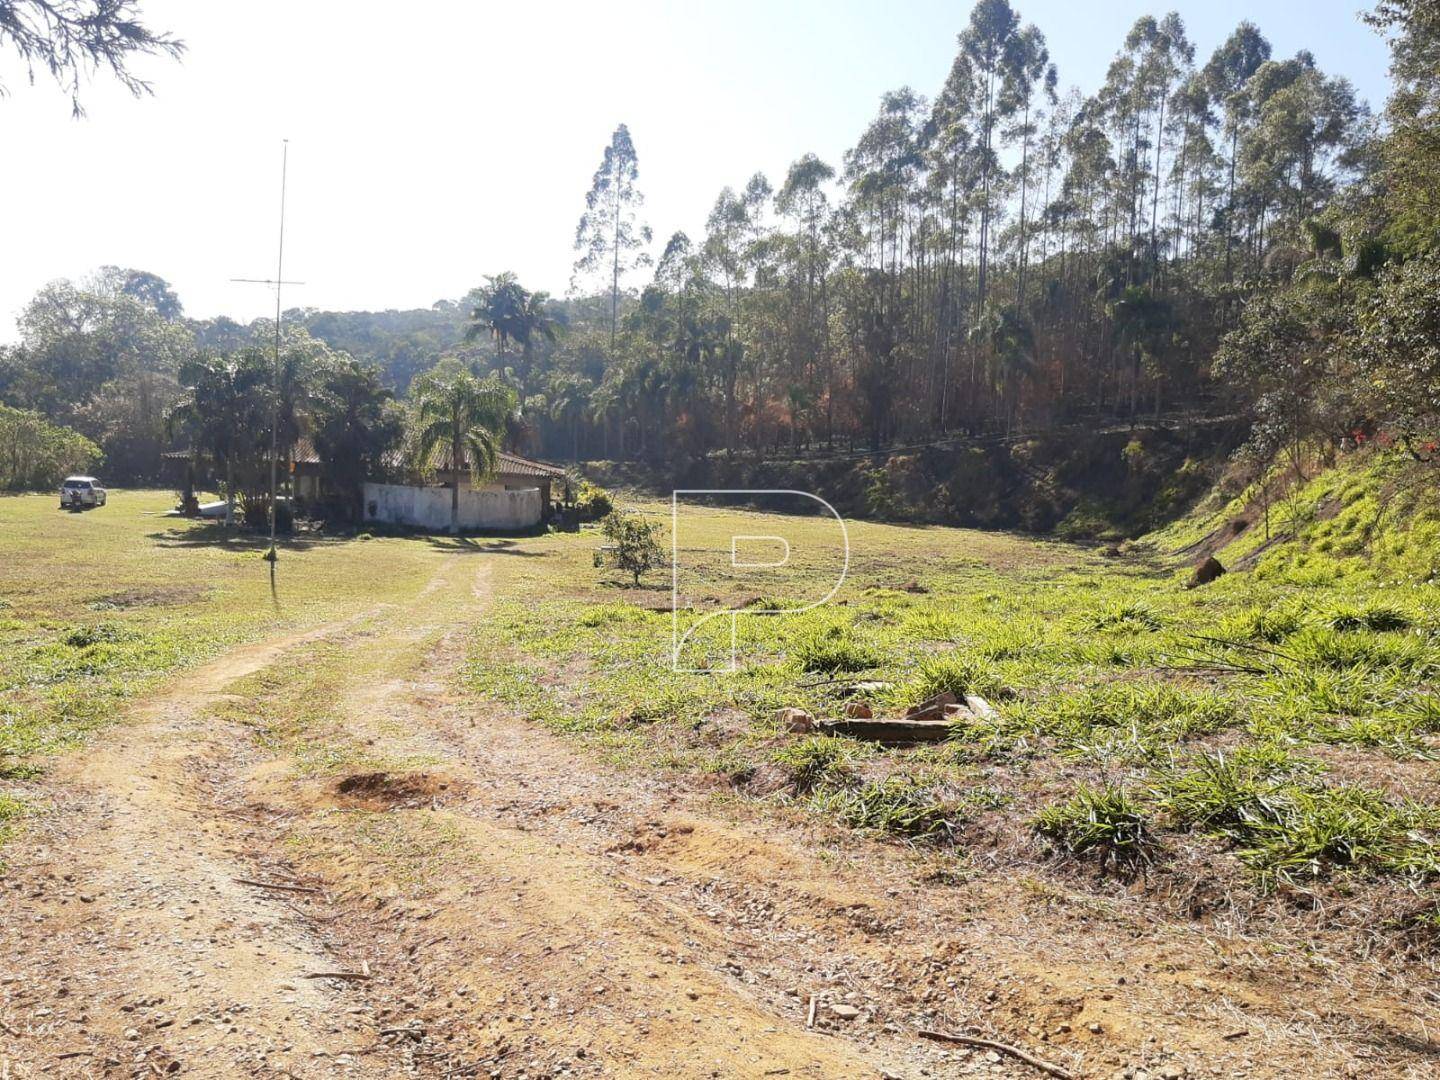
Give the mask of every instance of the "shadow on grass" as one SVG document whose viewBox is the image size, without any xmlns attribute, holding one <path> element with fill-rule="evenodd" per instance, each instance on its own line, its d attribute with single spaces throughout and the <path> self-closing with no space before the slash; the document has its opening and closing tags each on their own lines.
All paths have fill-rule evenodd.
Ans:
<svg viewBox="0 0 1440 1080">
<path fill-rule="evenodd" d="M 445 551 L 473 554 L 495 554 L 533 558 L 546 556 L 546 552 L 533 550 L 522 547 L 517 540 L 505 538 L 487 538 L 483 537 L 426 535 L 421 537 L 433 547 Z"/>
<path fill-rule="evenodd" d="M 159 546 L 179 548 L 196 547 L 222 547 L 234 550 L 250 550 L 263 551 L 269 548 L 268 534 L 226 528 L 223 524 L 201 524 L 189 526 L 180 526 L 146 534 Z M 277 537 L 277 545 L 282 553 L 287 550 L 301 551 L 320 546 L 331 546 L 355 541 L 353 536 L 328 536 L 309 534 Z"/>
</svg>

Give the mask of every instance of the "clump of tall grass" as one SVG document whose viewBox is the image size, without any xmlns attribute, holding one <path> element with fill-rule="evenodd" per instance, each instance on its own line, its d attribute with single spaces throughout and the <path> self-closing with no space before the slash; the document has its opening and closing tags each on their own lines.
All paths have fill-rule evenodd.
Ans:
<svg viewBox="0 0 1440 1080">
<path fill-rule="evenodd" d="M 841 625 L 831 625 L 811 632 L 798 638 L 791 647 L 791 653 L 804 671 L 828 674 L 863 671 L 880 665 L 884 659 L 876 649 L 857 639 L 849 628 Z"/>
<path fill-rule="evenodd" d="M 1161 682 L 1120 682 L 1050 696 L 1008 709 L 1006 729 L 1010 734 L 1029 733 L 1053 739 L 1064 751 L 1101 758 L 1143 758 L 1160 752 L 1181 740 L 1218 731 L 1236 722 L 1239 713 L 1232 699 L 1214 690 L 1184 688 Z"/>
<path fill-rule="evenodd" d="M 842 789 L 830 793 L 823 801 L 850 827 L 874 831 L 910 840 L 936 843 L 951 840 L 958 822 L 955 809 L 940 797 L 934 786 L 916 777 L 898 775 L 868 782 L 856 788 Z"/>
<path fill-rule="evenodd" d="M 798 794 L 805 794 L 826 787 L 841 787 L 855 779 L 852 764 L 859 755 L 858 744 L 846 739 L 825 735 L 811 735 L 785 745 L 772 752 L 771 760 L 788 774 L 794 791 Z"/>
<path fill-rule="evenodd" d="M 1126 788 L 1109 784 L 1099 787 L 1081 785 L 1070 798 L 1042 809 L 1031 821 L 1032 830 L 1047 840 L 1057 852 L 1075 856 L 1092 853 L 1098 856 L 1101 869 L 1113 868 L 1130 871 L 1150 861 L 1159 846 L 1152 833 L 1145 810 L 1138 800 Z"/>
</svg>

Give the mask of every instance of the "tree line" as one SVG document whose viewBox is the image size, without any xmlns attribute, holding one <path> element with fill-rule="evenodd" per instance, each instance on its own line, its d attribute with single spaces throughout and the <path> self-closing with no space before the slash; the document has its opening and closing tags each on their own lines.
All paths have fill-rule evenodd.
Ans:
<svg viewBox="0 0 1440 1080">
<path fill-rule="evenodd" d="M 952 68 L 934 92 L 891 91 L 839 162 L 803 153 L 775 183 L 760 173 L 720 189 L 700 236 L 676 232 L 657 242 L 646 219 L 637 144 L 622 123 L 604 149 L 577 223 L 575 277 L 564 299 L 526 288 L 511 273 L 491 276 L 465 296 L 406 313 L 287 311 L 289 353 L 306 357 L 321 389 L 343 370 L 351 392 L 400 417 L 375 426 L 395 445 L 418 429 L 413 390 L 438 365 L 504 388 L 516 405 L 499 438 L 554 459 L 637 458 L 671 462 L 718 452 L 790 454 L 967 436 L 1014 436 L 1078 423 L 1135 422 L 1160 413 L 1248 413 L 1255 422 L 1255 452 L 1272 454 L 1317 436 L 1333 441 L 1382 434 L 1427 455 L 1440 410 L 1436 291 L 1440 177 L 1440 30 L 1434 0 L 1382 0 L 1367 19 L 1392 42 L 1395 92 L 1379 117 L 1307 51 L 1279 58 L 1257 26 L 1243 22 L 1210 56 L 1199 56 L 1178 14 L 1139 18 L 1119 46 L 1099 88 L 1063 90 L 1043 34 L 1005 0 L 979 0 L 958 36 Z M 193 400 L 200 363 L 222 357 L 239 372 L 264 366 L 254 350 L 271 324 L 187 319 L 170 286 L 147 272 L 109 267 L 87 282 L 46 285 L 20 318 L 21 344 L 0 351 L 0 401 L 73 429 L 100 446 L 117 478 L 152 478 L 162 449 L 175 444 L 177 404 Z M 329 387 L 285 425 L 318 432 Z"/>
</svg>

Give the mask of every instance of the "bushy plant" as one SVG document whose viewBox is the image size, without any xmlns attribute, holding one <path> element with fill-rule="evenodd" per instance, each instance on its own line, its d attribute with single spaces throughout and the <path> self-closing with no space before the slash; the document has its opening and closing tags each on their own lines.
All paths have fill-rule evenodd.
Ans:
<svg viewBox="0 0 1440 1080">
<path fill-rule="evenodd" d="M 587 480 L 582 480 L 577 489 L 574 502 L 580 521 L 598 521 L 608 516 L 614 509 L 612 496 L 606 489 Z"/>
<path fill-rule="evenodd" d="M 1155 846 L 1143 808 L 1125 788 L 1108 784 L 1101 787 L 1081 785 L 1069 799 L 1042 809 L 1032 821 L 1032 828 L 1061 852 L 1074 855 L 1096 852 L 1102 868 L 1113 866 L 1130 869 L 1149 861 Z"/>
<path fill-rule="evenodd" d="M 804 794 L 823 786 L 839 786 L 852 777 L 850 763 L 857 755 L 856 743 L 829 735 L 812 735 L 783 746 L 772 754 L 772 761 L 788 773 L 795 791 Z"/>
<path fill-rule="evenodd" d="M 605 517 L 601 524 L 603 533 L 608 541 L 608 560 L 620 569 L 632 575 L 636 586 L 640 584 L 641 576 L 659 564 L 662 559 L 662 553 L 655 536 L 657 530 L 655 525 L 635 515 L 615 509 Z"/>
</svg>

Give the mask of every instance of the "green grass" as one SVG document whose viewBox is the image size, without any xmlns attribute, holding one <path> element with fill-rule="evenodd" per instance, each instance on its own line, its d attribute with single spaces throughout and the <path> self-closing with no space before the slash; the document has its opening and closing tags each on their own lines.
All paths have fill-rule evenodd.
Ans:
<svg viewBox="0 0 1440 1080">
<path fill-rule="evenodd" d="M 793 615 L 833 585 L 841 564 L 833 520 L 698 507 L 684 513 L 680 540 L 685 659 L 716 662 L 713 672 L 672 671 L 669 573 L 654 572 L 640 589 L 593 566 L 596 530 L 534 538 L 486 556 L 494 599 L 469 629 L 463 688 L 577 741 L 577 751 L 620 766 L 739 778 L 779 770 L 790 803 L 875 836 L 956 846 L 1008 837 L 1034 856 L 1027 821 L 1051 849 L 1132 870 L 1165 848 L 1192 844 L 1248 870 L 1261 890 L 1287 879 L 1315 883 L 1382 876 L 1419 881 L 1436 876 L 1434 807 L 1391 795 L 1394 770 L 1420 768 L 1440 750 L 1440 603 L 1433 595 L 1440 522 L 1432 507 L 1393 495 L 1398 465 L 1360 458 L 1310 478 L 1272 510 L 1272 541 L 1260 537 L 1251 488 L 1108 558 L 1092 547 L 970 530 L 850 523 L 849 578 L 827 604 Z M 275 598 L 256 544 L 155 515 L 170 501 L 162 493 L 117 493 L 103 512 L 58 516 L 47 497 L 0 504 L 0 773 L 23 799 L 23 777 L 118 713 L 126 699 L 242 640 L 356 615 L 377 604 L 413 598 L 451 546 L 417 539 L 298 542 L 283 550 Z M 280 666 L 247 688 L 248 720 L 312 776 L 374 765 L 336 704 L 356 684 L 386 670 L 360 646 L 336 645 L 312 673 Z M 856 698 L 891 716 L 941 691 L 984 696 L 997 712 L 957 719 L 945 744 L 897 750 L 776 730 L 774 712 L 788 705 L 833 718 Z M 1228 528 L 1224 560 L 1236 570 L 1204 588 L 1185 590 L 1189 560 L 1166 554 Z M 735 570 L 730 563 L 732 536 L 785 536 L 792 556 L 783 567 Z M 644 503 L 634 509 L 657 525 L 669 549 L 670 506 Z M 736 670 L 730 671 L 730 621 L 701 615 L 735 608 Z"/>
<path fill-rule="evenodd" d="M 51 496 L 0 496 L 0 779 L 31 776 L 48 755 L 71 747 L 96 727 L 119 718 L 126 700 L 238 643 L 349 616 L 378 603 L 412 596 L 434 570 L 440 549 L 419 539 L 356 541 L 298 538 L 283 545 L 273 594 L 261 539 L 227 535 L 216 526 L 161 516 L 174 500 L 165 492 L 115 491 L 106 507 L 81 514 L 59 513 Z"/>
<path fill-rule="evenodd" d="M 737 672 L 671 673 L 668 589 L 625 589 L 590 567 L 594 534 L 537 539 L 530 559 L 505 561 L 496 593 L 508 598 L 474 634 L 467 683 L 473 692 L 502 700 L 523 715 L 586 740 L 631 764 L 750 776 L 762 764 L 781 768 L 800 803 L 861 831 L 913 841 L 964 845 L 973 823 L 1019 835 L 1028 820 L 1054 850 L 1095 857 L 1107 867 L 1135 869 L 1165 847 L 1219 837 L 1205 857 L 1238 861 L 1263 891 L 1279 881 L 1379 875 L 1425 878 L 1433 872 L 1426 806 L 1386 795 L 1384 782 L 1397 760 L 1429 757 L 1440 748 L 1440 606 L 1425 585 L 1425 532 L 1396 539 L 1418 511 L 1371 528 L 1391 472 L 1367 458 L 1321 476 L 1271 519 L 1276 539 L 1266 546 L 1243 502 L 1217 505 L 1110 560 L 1088 547 L 966 530 L 850 523 L 850 577 L 829 605 L 798 615 L 761 615 L 806 599 L 809 576 L 834 575 L 824 553 L 834 524 L 744 511 L 696 509 L 685 516 L 681 564 L 708 610 L 729 605 L 745 610 L 736 623 Z M 775 731 L 771 717 L 783 705 L 839 717 L 859 680 L 873 685 L 858 694 L 881 715 L 895 715 L 940 691 L 985 696 L 998 713 L 956 721 L 948 744 L 892 751 Z M 1187 565 L 1162 556 L 1188 530 L 1191 543 L 1244 512 L 1252 528 L 1236 530 L 1231 562 L 1251 552 L 1257 565 L 1186 591 Z M 729 568 L 729 538 L 739 534 L 787 536 L 794 554 L 791 566 L 753 576 Z M 697 633 L 701 651 L 728 648 L 728 621 L 714 620 Z M 1348 783 L 1328 779 L 1326 753 L 1352 754 Z M 1006 813 L 989 816 L 987 791 L 1005 792 Z M 639 505 L 667 530 L 669 507 Z M 1365 553 L 1389 545 L 1379 573 Z"/>
<path fill-rule="evenodd" d="M 1081 785 L 1067 800 L 1043 808 L 1032 820 L 1031 827 L 1058 851 L 1072 856 L 1097 855 L 1101 869 L 1114 868 L 1131 870 L 1150 860 L 1157 845 L 1145 809 L 1137 799 L 1123 787 L 1111 785 L 1096 787 Z"/>
</svg>

